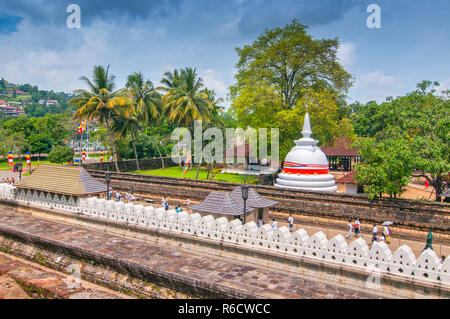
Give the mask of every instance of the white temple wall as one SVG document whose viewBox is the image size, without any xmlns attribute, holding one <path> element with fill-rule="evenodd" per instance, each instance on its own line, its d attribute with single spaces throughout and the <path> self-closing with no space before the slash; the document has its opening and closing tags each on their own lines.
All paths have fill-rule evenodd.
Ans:
<svg viewBox="0 0 450 319">
<path fill-rule="evenodd" d="M 76 203 L 74 198 L 60 197 L 53 197 L 50 202 L 43 202 L 43 193 L 17 191 L 14 186 L 6 184 L 0 184 L 0 198 L 39 206 L 50 207 L 57 205 L 60 209 L 101 219 L 109 220 L 152 229 L 156 229 L 219 241 L 237 244 L 244 246 L 298 257 L 315 259 L 340 265 L 344 265 L 369 271 L 373 270 L 406 278 L 410 278 L 433 282 L 440 282 L 446 285 L 450 285 L 450 255 L 442 265 L 435 252 L 429 249 L 416 258 L 410 247 L 404 245 L 400 247 L 393 254 L 385 243 L 375 243 L 370 249 L 365 241 L 361 237 L 348 244 L 342 235 L 338 235 L 329 240 L 322 231 L 309 236 L 304 228 L 292 233 L 285 227 L 281 227 L 275 232 L 269 224 L 259 228 L 253 220 L 244 225 L 237 219 L 230 221 L 222 217 L 216 219 L 212 216 L 202 216 L 198 214 L 189 215 L 185 212 L 178 213 L 141 205 L 127 204 L 95 198 L 81 199 Z"/>
</svg>

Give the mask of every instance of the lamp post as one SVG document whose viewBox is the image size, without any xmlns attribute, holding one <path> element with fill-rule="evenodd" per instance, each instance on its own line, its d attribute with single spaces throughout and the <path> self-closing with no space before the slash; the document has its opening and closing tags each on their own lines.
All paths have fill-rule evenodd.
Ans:
<svg viewBox="0 0 450 319">
<path fill-rule="evenodd" d="M 108 170 L 109 171 L 105 172 L 105 178 L 107 186 L 107 199 L 109 200 L 111 199 L 109 187 L 111 178 L 111 172 Z"/>
<path fill-rule="evenodd" d="M 22 173 L 23 169 L 23 164 L 20 159 L 20 162 L 18 164 L 19 180 L 21 180 Z"/>
<path fill-rule="evenodd" d="M 248 198 L 248 184 L 243 184 L 241 187 L 242 192 L 242 196 L 244 203 L 244 225 L 246 221 L 246 202 Z"/>
</svg>

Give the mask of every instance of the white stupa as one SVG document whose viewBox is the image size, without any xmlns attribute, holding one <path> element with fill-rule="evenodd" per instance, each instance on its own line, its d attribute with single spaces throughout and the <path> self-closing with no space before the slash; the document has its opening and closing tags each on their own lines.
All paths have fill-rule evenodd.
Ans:
<svg viewBox="0 0 450 319">
<path fill-rule="evenodd" d="M 294 189 L 314 191 L 336 191 L 337 187 L 335 183 L 334 175 L 329 174 L 329 164 L 326 156 L 317 145 L 318 141 L 311 138 L 312 133 L 308 111 L 305 116 L 304 124 L 302 133 L 304 137 L 295 141 L 296 145 L 288 154 L 285 159 L 284 164 L 283 171 L 277 179 L 276 187 L 290 188 Z"/>
</svg>

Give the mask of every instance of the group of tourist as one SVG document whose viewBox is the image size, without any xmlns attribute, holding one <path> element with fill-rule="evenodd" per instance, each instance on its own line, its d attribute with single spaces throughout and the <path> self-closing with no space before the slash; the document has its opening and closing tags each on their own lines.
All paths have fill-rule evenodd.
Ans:
<svg viewBox="0 0 450 319">
<path fill-rule="evenodd" d="M 293 230 L 294 220 L 292 216 L 292 214 L 290 214 L 288 219 L 289 229 L 291 233 Z M 271 224 L 270 224 L 272 227 L 275 232 L 278 228 L 278 223 L 275 218 L 273 218 Z M 257 226 L 258 228 L 262 227 L 265 223 L 264 222 L 260 217 L 257 222 Z"/>
<path fill-rule="evenodd" d="M 392 233 L 391 229 L 387 226 L 383 226 L 383 231 L 380 235 L 376 224 L 373 225 L 372 234 L 372 245 L 373 243 L 373 242 L 378 241 L 378 242 L 383 241 L 389 244 L 391 243 L 391 239 Z"/>
<path fill-rule="evenodd" d="M 386 244 L 390 244 L 391 240 L 392 232 L 388 225 L 383 225 L 383 232 L 379 234 L 379 230 L 376 224 L 373 224 L 372 233 L 372 244 L 375 242 L 385 242 Z M 346 239 L 351 239 L 354 233 L 356 238 L 360 238 L 359 237 L 361 233 L 361 222 L 359 218 L 355 218 L 357 219 L 352 223 L 352 220 L 348 220 L 347 226 L 349 230 L 347 236 L 346 234 Z"/>
<path fill-rule="evenodd" d="M 3 178 L 2 181 L 2 183 L 11 184 L 9 185 L 14 185 L 16 181 L 15 181 L 14 177 L 10 177 L 12 178 L 5 178 L 7 179 Z"/>
<path fill-rule="evenodd" d="M 125 200 L 127 202 L 135 201 L 136 199 L 136 197 L 134 195 L 134 190 L 131 186 L 129 192 L 125 193 L 125 198 L 123 198 L 123 196 L 120 192 L 116 192 L 116 195 L 115 195 L 118 202 Z M 111 196 L 112 194 L 112 189 L 110 192 Z"/>
<path fill-rule="evenodd" d="M 167 211 L 169 210 L 169 201 L 168 197 L 167 198 L 166 196 L 161 199 L 162 208 L 163 206 L 166 212 Z M 183 210 L 180 204 L 175 207 L 175 212 L 179 213 L 183 211 Z M 191 203 L 190 199 L 188 199 L 181 205 L 183 205 L 188 208 L 189 207 Z"/>
</svg>

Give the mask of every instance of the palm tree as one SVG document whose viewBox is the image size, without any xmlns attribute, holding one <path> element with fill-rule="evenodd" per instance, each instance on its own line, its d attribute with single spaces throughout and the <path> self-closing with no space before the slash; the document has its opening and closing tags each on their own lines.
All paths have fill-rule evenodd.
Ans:
<svg viewBox="0 0 450 319">
<path fill-rule="evenodd" d="M 176 68 L 173 73 L 169 71 L 165 72 L 163 78 L 160 82 L 166 86 L 159 87 L 156 89 L 164 92 L 167 92 L 172 89 L 179 87 L 182 81 L 182 79 L 180 73 Z"/>
<path fill-rule="evenodd" d="M 137 119 L 146 125 L 151 125 L 153 121 L 161 119 L 160 115 L 162 111 L 162 102 L 161 95 L 156 90 L 150 80 L 144 80 L 142 73 L 134 73 L 128 77 L 128 80 L 126 86 L 130 96 L 133 100 Z M 159 147 L 159 143 L 153 135 L 153 141 L 156 147 L 160 157 L 162 168 L 165 168 L 164 161 Z"/>
<path fill-rule="evenodd" d="M 115 117 L 111 126 L 112 131 L 118 134 L 119 137 L 125 138 L 129 135 L 131 138 L 135 156 L 137 170 L 140 170 L 138 156 L 136 148 L 136 143 L 137 137 L 141 128 L 141 126 L 137 116 L 136 112 L 132 112 L 129 117 L 125 117 L 117 116 Z"/>
<path fill-rule="evenodd" d="M 144 80 L 144 76 L 140 73 L 134 73 L 128 77 L 126 87 L 130 96 L 133 100 L 136 111 L 136 114 L 139 120 L 143 122 L 148 123 L 155 119 L 160 115 L 161 107 L 161 96 L 156 90 L 150 80 Z"/>
<path fill-rule="evenodd" d="M 166 72 L 166 76 L 161 82 L 169 86 L 166 87 L 167 93 L 163 96 L 164 107 L 164 111 L 168 114 L 170 122 L 183 123 L 189 127 L 195 120 L 201 120 L 209 122 L 211 118 L 211 112 L 213 108 L 208 96 L 205 92 L 200 90 L 203 88 L 203 80 L 197 77 L 196 70 L 191 68 L 187 68 L 178 72 L 176 69 L 173 74 L 171 74 Z"/>
<path fill-rule="evenodd" d="M 163 89 L 166 93 L 163 98 L 164 106 L 164 110 L 168 116 L 169 120 L 178 124 L 183 123 L 190 129 L 195 120 L 210 122 L 211 118 L 211 113 L 214 108 L 207 93 L 202 89 L 204 85 L 202 79 L 197 76 L 196 69 L 186 68 L 180 71 L 175 70 L 173 74 L 169 72 L 165 72 L 165 77 L 161 82 L 167 86 Z M 200 160 L 202 162 L 203 153 Z"/>
<path fill-rule="evenodd" d="M 216 93 L 214 90 L 210 90 L 206 88 L 202 91 L 208 95 L 208 98 L 212 106 L 211 115 L 211 121 L 216 125 L 221 124 L 219 125 L 223 125 L 220 115 L 223 113 L 224 107 L 219 104 L 224 102 L 224 98 L 216 98 Z"/>
<path fill-rule="evenodd" d="M 120 171 L 117 163 L 116 148 L 113 137 L 113 132 L 111 127 L 113 119 L 117 116 L 129 117 L 132 106 L 132 102 L 130 98 L 126 96 L 124 89 L 113 91 L 115 76 L 109 74 L 109 65 L 106 69 L 101 66 L 94 66 L 93 81 L 84 76 L 79 79 L 88 85 L 89 90 L 78 89 L 73 92 L 78 95 L 69 102 L 78 107 L 73 118 L 80 120 L 94 120 L 106 126 L 108 134 L 111 152 L 113 154 L 116 170 Z"/>
</svg>

